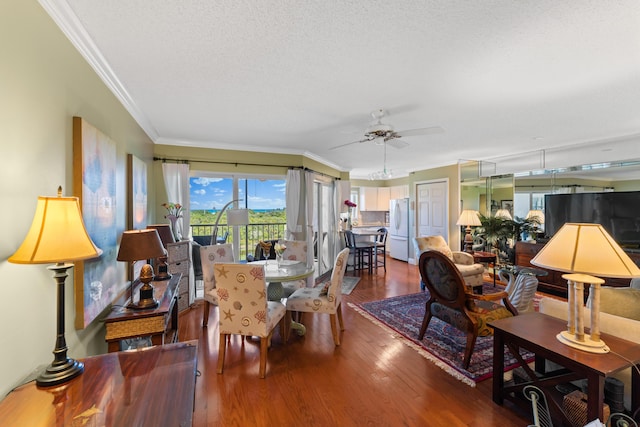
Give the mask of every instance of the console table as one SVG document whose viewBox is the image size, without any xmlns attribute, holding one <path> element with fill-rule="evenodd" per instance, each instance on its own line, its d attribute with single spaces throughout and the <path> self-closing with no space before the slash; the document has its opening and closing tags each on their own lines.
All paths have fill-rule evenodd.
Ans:
<svg viewBox="0 0 640 427">
<path fill-rule="evenodd" d="M 620 355 L 635 363 L 640 362 L 640 345 L 603 333 L 601 337 L 611 349 L 611 353 L 603 354 L 590 353 L 575 349 L 559 342 L 555 335 L 566 329 L 567 322 L 541 313 L 529 313 L 489 322 L 494 329 L 493 386 L 493 401 L 501 406 L 504 399 L 512 400 L 516 403 L 521 403 L 522 389 L 528 384 L 534 384 L 543 390 L 547 396 L 553 418 L 562 418 L 564 422 L 568 422 L 562 410 L 561 398 L 554 389 L 555 385 L 586 378 L 588 382 L 587 421 L 599 418 L 603 421 L 604 381 L 606 377 L 630 366 L 630 363 L 619 356 Z M 504 369 L 504 349 L 506 345 L 530 378 L 529 382 L 505 386 L 502 373 Z M 632 368 L 632 408 L 638 408 L 640 404 L 640 374 Z M 518 352 L 520 346 L 534 353 L 536 357 L 536 373 L 527 365 Z M 551 372 L 545 372 L 544 365 L 545 358 L 566 368 Z M 525 405 L 530 409 L 530 402 Z"/>
<path fill-rule="evenodd" d="M 85 369 L 84 373 L 64 384 L 45 388 L 37 387 L 34 381 L 28 382 L 9 393 L 0 404 L 0 419 L 3 426 L 168 426 L 192 426 L 197 362 L 197 340 L 188 342 L 108 354 L 82 359 Z"/>
<path fill-rule="evenodd" d="M 106 331 L 105 339 L 108 344 L 108 352 L 120 351 L 120 340 L 141 337 L 150 337 L 153 345 L 176 342 L 178 338 L 178 306 L 177 301 L 181 274 L 173 274 L 169 280 L 152 282 L 154 289 L 154 296 L 159 302 L 159 307 L 139 310 L 126 308 L 130 298 L 128 291 L 114 302 L 112 310 L 104 320 Z M 138 298 L 139 294 L 138 290 L 142 283 L 136 283 L 134 287 L 134 299 Z"/>
</svg>

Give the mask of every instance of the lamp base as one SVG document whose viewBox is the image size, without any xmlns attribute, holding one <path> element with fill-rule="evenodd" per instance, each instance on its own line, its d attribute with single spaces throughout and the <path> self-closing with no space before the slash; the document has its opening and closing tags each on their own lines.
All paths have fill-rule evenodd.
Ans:
<svg viewBox="0 0 640 427">
<path fill-rule="evenodd" d="M 159 304 L 157 300 L 155 300 L 153 296 L 154 290 L 153 286 L 146 282 L 140 289 L 140 300 L 136 303 L 131 302 L 128 307 L 134 309 L 143 309 L 156 308 Z"/>
<path fill-rule="evenodd" d="M 610 351 L 609 347 L 602 340 L 598 341 L 592 340 L 589 336 L 585 335 L 584 341 L 578 341 L 575 337 L 575 335 L 570 333 L 567 331 L 561 331 L 556 337 L 560 342 L 573 348 L 588 352 L 595 353 L 604 354 Z"/>
<path fill-rule="evenodd" d="M 66 382 L 82 374 L 84 370 L 84 364 L 68 357 L 64 363 L 55 365 L 55 362 L 47 367 L 36 379 L 37 386 L 42 387 L 49 387 L 58 385 Z"/>
</svg>

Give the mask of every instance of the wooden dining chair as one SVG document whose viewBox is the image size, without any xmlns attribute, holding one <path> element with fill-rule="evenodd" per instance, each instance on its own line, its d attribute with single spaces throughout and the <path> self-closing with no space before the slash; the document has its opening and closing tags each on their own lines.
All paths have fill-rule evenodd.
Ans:
<svg viewBox="0 0 640 427">
<path fill-rule="evenodd" d="M 233 335 L 253 336 L 260 338 L 260 360 L 259 377 L 264 379 L 266 371 L 267 352 L 274 329 L 279 323 L 281 337 L 287 336 L 287 328 L 283 321 L 285 317 L 286 307 L 279 301 L 269 301 L 267 297 L 264 265 L 252 263 L 245 264 L 233 263 L 216 263 L 214 267 L 214 275 L 216 280 L 219 310 L 219 336 L 218 373 L 223 374 L 225 356 L 228 336 Z"/>
<path fill-rule="evenodd" d="M 340 346 L 340 331 L 344 330 L 341 302 L 342 300 L 342 284 L 349 254 L 349 249 L 345 248 L 338 255 L 335 261 L 330 281 L 325 283 L 321 283 L 312 288 L 302 288 L 295 291 L 287 300 L 286 305 L 287 311 L 285 324 L 289 325 L 291 322 L 291 316 L 292 312 L 309 313 L 324 313 L 329 314 L 331 327 L 335 345 Z M 288 339 L 288 333 L 286 339 Z"/>
</svg>

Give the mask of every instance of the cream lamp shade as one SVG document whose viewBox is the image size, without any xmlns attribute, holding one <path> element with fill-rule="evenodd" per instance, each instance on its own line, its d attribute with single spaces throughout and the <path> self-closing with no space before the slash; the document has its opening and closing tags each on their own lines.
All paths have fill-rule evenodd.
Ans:
<svg viewBox="0 0 640 427">
<path fill-rule="evenodd" d="M 512 220 L 512 217 L 508 209 L 498 209 L 495 215 L 496 218 L 501 218 L 507 220 Z"/>
<path fill-rule="evenodd" d="M 247 225 L 249 222 L 249 209 L 229 209 L 227 212 L 227 221 L 228 225 Z"/>
<path fill-rule="evenodd" d="M 600 224 L 582 223 L 566 223 L 561 228 L 532 260 L 531 264 L 541 267 L 568 273 L 562 276 L 568 283 L 568 329 L 556 335 L 559 341 L 569 346 L 593 353 L 606 353 L 610 350 L 600 338 L 599 322 L 600 298 L 600 286 L 605 281 L 596 276 L 618 278 L 630 278 L 640 276 L 640 270 Z M 591 326 L 590 337 L 584 337 L 584 283 L 591 284 L 592 301 L 591 310 Z"/>
<path fill-rule="evenodd" d="M 24 240 L 18 249 L 7 261 L 20 264 L 46 264 L 62 262 L 70 262 L 94 258 L 103 252 L 97 248 L 86 231 L 80 210 L 79 202 L 77 197 L 61 197 L 61 189 L 59 189 L 59 197 L 38 197 L 36 211 L 30 228 Z"/>
<path fill-rule="evenodd" d="M 41 372 L 36 379 L 36 384 L 41 387 L 49 387 L 65 383 L 83 373 L 84 364 L 67 356 L 67 346 L 65 336 L 65 281 L 68 276 L 67 271 L 74 266 L 71 262 L 98 257 L 102 252 L 92 241 L 88 234 L 83 221 L 78 197 L 62 197 L 62 188 L 58 187 L 58 197 L 38 197 L 35 214 L 30 228 L 24 240 L 15 253 L 8 258 L 8 262 L 22 264 L 55 264 L 46 268 L 54 272 L 53 276 L 57 286 L 57 334 L 54 350 L 54 361 Z"/>
<path fill-rule="evenodd" d="M 456 225 L 461 226 L 466 226 L 465 232 L 464 243 L 464 251 L 468 253 L 473 253 L 473 238 L 471 235 L 471 226 L 478 226 L 482 225 L 477 211 L 473 210 L 463 210 L 456 224 Z"/>
<path fill-rule="evenodd" d="M 540 224 L 544 224 L 545 220 L 545 215 L 543 211 L 541 210 L 529 210 L 526 216 L 526 219 L 538 218 L 537 219 Z"/>
</svg>

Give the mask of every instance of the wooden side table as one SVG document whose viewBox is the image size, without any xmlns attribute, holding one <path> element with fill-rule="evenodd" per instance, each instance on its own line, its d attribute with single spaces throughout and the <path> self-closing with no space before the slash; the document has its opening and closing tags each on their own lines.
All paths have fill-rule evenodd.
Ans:
<svg viewBox="0 0 640 427">
<path fill-rule="evenodd" d="M 477 251 L 472 254 L 474 258 L 474 262 L 479 263 L 486 263 L 488 268 L 488 264 L 491 263 L 494 265 L 492 274 L 493 278 L 493 284 L 495 288 L 496 282 L 496 274 L 495 267 L 497 259 L 497 255 L 493 253 L 489 252 Z"/>
<path fill-rule="evenodd" d="M 178 338 L 178 309 L 177 299 L 181 274 L 173 274 L 170 280 L 153 282 L 154 290 L 154 296 L 159 302 L 158 307 L 152 309 L 136 310 L 125 307 L 129 301 L 129 296 L 128 292 L 114 302 L 111 313 L 105 319 L 106 337 L 109 352 L 120 351 L 120 340 L 141 337 L 151 337 L 152 345 L 158 345 L 176 342 Z M 138 290 L 141 285 L 139 282 L 134 288 L 134 298 L 138 298 Z"/>
<path fill-rule="evenodd" d="M 605 378 L 640 361 L 640 346 L 632 342 L 603 333 L 602 338 L 611 349 L 610 353 L 598 354 L 581 351 L 568 346 L 557 340 L 556 334 L 566 329 L 567 322 L 541 313 L 529 313 L 489 322 L 494 329 L 493 384 L 493 402 L 502 405 L 504 398 L 519 403 L 523 400 L 517 398 L 526 384 L 533 384 L 544 390 L 553 417 L 569 423 L 562 409 L 561 398 L 555 390 L 555 385 L 581 379 L 588 379 L 587 420 L 599 419 L 603 421 L 604 382 Z M 504 369 L 504 351 L 505 345 L 517 359 L 529 378 L 529 382 L 506 386 L 502 373 Z M 640 375 L 636 369 L 632 369 L 632 408 L 638 408 L 640 404 Z M 520 346 L 536 354 L 536 373 L 527 365 L 518 352 Z M 551 372 L 544 372 L 544 362 L 545 358 L 566 368 Z M 525 406 L 530 409 L 530 402 Z"/>
<path fill-rule="evenodd" d="M 191 426 L 193 417 L 197 360 L 197 340 L 181 343 L 89 357 L 82 360 L 85 367 L 84 373 L 66 383 L 52 387 L 40 388 L 32 381 L 18 387 L 8 394 L 0 404 L 0 418 L 3 426 L 53 426 Z"/>
</svg>

